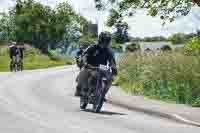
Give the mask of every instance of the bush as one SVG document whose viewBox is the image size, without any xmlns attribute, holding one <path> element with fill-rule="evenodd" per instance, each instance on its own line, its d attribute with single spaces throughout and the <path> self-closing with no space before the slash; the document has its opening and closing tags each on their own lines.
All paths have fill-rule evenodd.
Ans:
<svg viewBox="0 0 200 133">
<path fill-rule="evenodd" d="M 189 39 L 186 37 L 188 36 L 182 33 L 175 33 L 177 34 L 173 34 L 173 35 L 169 37 L 169 39 L 172 43 L 173 44 L 184 44 L 187 39 Z"/>
<path fill-rule="evenodd" d="M 133 52 L 140 49 L 140 44 L 136 42 L 132 42 L 131 44 L 126 47 L 126 51 L 131 52 Z"/>
<path fill-rule="evenodd" d="M 83 36 L 82 36 L 79 41 L 79 44 L 85 44 L 83 43 L 90 44 L 95 44 L 97 39 L 97 37 L 92 34 L 88 34 Z"/>
<path fill-rule="evenodd" d="M 171 51 L 172 49 L 170 46 L 166 45 L 164 45 L 161 49 L 161 50 L 166 51 Z"/>
<path fill-rule="evenodd" d="M 194 100 L 192 104 L 193 107 L 200 107 L 200 97 L 199 97 L 195 99 Z"/>
<path fill-rule="evenodd" d="M 199 37 L 195 37 L 191 39 L 185 44 L 185 46 L 186 48 L 191 49 L 200 49 L 200 38 Z"/>
</svg>

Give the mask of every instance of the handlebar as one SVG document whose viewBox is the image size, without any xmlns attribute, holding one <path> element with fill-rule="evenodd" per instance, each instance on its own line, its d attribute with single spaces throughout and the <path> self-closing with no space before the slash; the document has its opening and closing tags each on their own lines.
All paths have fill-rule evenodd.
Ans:
<svg viewBox="0 0 200 133">
<path fill-rule="evenodd" d="M 88 64 L 87 63 L 86 68 L 91 69 L 98 69 L 106 71 L 110 70 L 108 71 L 112 71 L 112 68 L 109 66 L 101 65 L 101 64 L 98 66 L 93 66 Z"/>
</svg>

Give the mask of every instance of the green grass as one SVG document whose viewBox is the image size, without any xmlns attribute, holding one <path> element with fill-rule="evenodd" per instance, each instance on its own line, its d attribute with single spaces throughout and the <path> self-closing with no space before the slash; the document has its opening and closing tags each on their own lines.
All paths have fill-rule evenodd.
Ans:
<svg viewBox="0 0 200 133">
<path fill-rule="evenodd" d="M 194 51 L 180 50 L 181 51 L 161 52 L 163 51 L 157 52 L 148 52 L 144 54 L 138 52 L 126 54 L 120 59 L 119 66 L 119 74 L 115 82 L 121 86 L 127 92 L 139 95 L 144 95 L 151 98 L 164 100 L 165 101 L 174 101 L 178 103 L 189 104 L 196 106 L 200 106 L 200 89 L 199 85 L 200 81 L 200 68 L 199 70 L 200 62 L 200 58 L 199 54 L 194 54 Z"/>
<path fill-rule="evenodd" d="M 49 56 L 41 54 L 42 53 L 38 50 L 34 48 L 30 47 L 29 47 L 25 50 L 24 67 L 27 71 L 28 70 L 34 69 L 47 68 L 56 66 L 67 65 L 73 64 L 73 59 L 70 57 L 57 57 L 53 55 Z M 8 53 L 8 48 L 5 46 L 0 46 L 0 71 L 9 71 L 9 63 L 10 61 Z"/>
</svg>

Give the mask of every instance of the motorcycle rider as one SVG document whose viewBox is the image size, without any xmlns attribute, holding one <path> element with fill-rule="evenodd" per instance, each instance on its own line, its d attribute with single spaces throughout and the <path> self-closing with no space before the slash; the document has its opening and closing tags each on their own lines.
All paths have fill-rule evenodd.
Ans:
<svg viewBox="0 0 200 133">
<path fill-rule="evenodd" d="M 10 70 L 13 71 L 13 67 L 12 69 L 13 65 L 12 67 L 13 63 L 16 61 L 18 54 L 19 56 L 22 67 L 23 70 L 23 64 L 24 50 L 24 46 L 20 44 L 18 43 L 20 42 L 15 43 L 17 42 L 11 42 L 11 45 L 9 47 L 9 53 L 11 61 L 10 62 Z"/>
<path fill-rule="evenodd" d="M 20 52 L 16 45 L 16 42 L 11 42 L 11 45 L 9 47 L 9 55 L 11 60 L 10 63 L 10 70 L 12 71 L 13 68 L 12 67 L 13 64 L 16 59 L 17 55 L 21 54 L 20 53 Z"/>
<path fill-rule="evenodd" d="M 88 79 L 93 75 L 93 71 L 95 70 L 89 69 L 88 65 L 89 66 L 92 66 L 97 67 L 101 64 L 103 65 L 107 65 L 108 61 L 112 69 L 112 76 L 117 75 L 116 61 L 115 60 L 113 52 L 112 54 L 111 45 L 112 35 L 108 32 L 103 32 L 99 35 L 97 44 L 95 45 L 90 46 L 87 50 L 85 50 L 83 54 L 83 58 L 84 66 L 82 70 L 80 71 L 75 95 L 80 97 L 82 89 L 86 88 L 90 88 L 88 86 Z M 106 91 L 107 93 L 112 83 L 112 80 L 111 80 L 107 83 L 106 87 Z"/>
</svg>

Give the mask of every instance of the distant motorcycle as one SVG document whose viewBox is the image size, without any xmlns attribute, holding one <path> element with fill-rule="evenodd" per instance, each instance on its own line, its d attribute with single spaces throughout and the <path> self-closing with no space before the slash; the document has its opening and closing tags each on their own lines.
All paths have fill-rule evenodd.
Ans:
<svg viewBox="0 0 200 133">
<path fill-rule="evenodd" d="M 84 110 L 85 110 L 88 104 L 92 104 L 93 106 L 93 111 L 97 113 L 99 113 L 100 112 L 104 102 L 104 98 L 107 91 L 106 84 L 111 80 L 112 76 L 112 70 L 110 66 L 106 65 L 99 65 L 99 67 L 89 67 L 89 69 L 93 69 L 95 72 L 95 73 L 94 77 L 90 80 L 89 81 L 89 88 L 86 89 L 81 92 L 82 94 L 80 98 L 80 108 Z"/>
<path fill-rule="evenodd" d="M 19 55 L 15 56 L 14 56 L 10 64 L 10 69 L 11 73 L 13 70 L 15 72 L 24 70 L 23 69 L 23 63 Z"/>
</svg>

